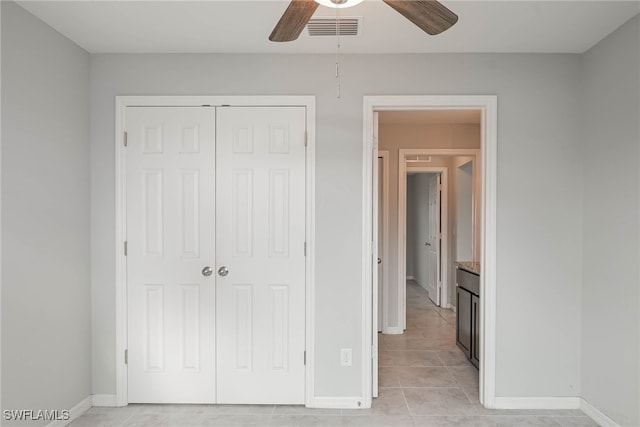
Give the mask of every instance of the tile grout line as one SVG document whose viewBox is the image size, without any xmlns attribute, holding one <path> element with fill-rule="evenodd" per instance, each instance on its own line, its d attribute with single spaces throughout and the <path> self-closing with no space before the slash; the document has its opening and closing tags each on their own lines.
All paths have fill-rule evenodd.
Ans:
<svg viewBox="0 0 640 427">
<path fill-rule="evenodd" d="M 412 418 L 412 422 L 414 414 L 412 412 L 407 399 L 403 388 L 402 387 L 401 391 L 407 410 L 409 414 Z"/>
</svg>

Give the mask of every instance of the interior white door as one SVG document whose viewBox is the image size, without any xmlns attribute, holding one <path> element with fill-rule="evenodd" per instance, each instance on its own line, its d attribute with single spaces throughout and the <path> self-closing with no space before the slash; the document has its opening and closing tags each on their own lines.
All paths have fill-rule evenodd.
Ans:
<svg viewBox="0 0 640 427">
<path fill-rule="evenodd" d="M 441 232 L 440 228 L 441 220 L 441 174 L 431 174 L 428 187 L 429 191 L 428 204 L 429 202 L 429 232 L 427 244 L 428 248 L 428 284 L 427 288 L 429 297 L 437 306 L 441 306 L 440 277 L 440 272 L 441 268 L 440 261 L 441 239 Z"/>
<path fill-rule="evenodd" d="M 376 262 L 378 263 L 377 274 L 377 302 L 376 306 L 377 318 L 377 328 L 378 332 L 382 332 L 382 307 L 383 283 L 385 264 L 389 260 L 383 260 L 382 255 L 384 244 L 383 222 L 384 210 L 383 202 L 384 198 L 384 187 L 383 179 L 385 171 L 384 170 L 384 163 L 382 157 L 378 157 L 377 182 L 377 233 L 378 237 L 377 244 L 377 258 Z"/>
<path fill-rule="evenodd" d="M 217 257 L 217 403 L 239 403 L 304 404 L 305 291 L 305 107 L 226 107 L 218 109 L 217 144 L 217 202 L 216 213 Z"/>
<path fill-rule="evenodd" d="M 214 108 L 176 107 L 128 107 L 126 114 L 127 143 L 126 154 L 128 352 L 128 400 L 133 403 L 215 403 L 215 362 L 214 339 L 215 277 L 203 276 L 203 269 L 214 262 L 214 213 L 215 112 Z"/>
</svg>

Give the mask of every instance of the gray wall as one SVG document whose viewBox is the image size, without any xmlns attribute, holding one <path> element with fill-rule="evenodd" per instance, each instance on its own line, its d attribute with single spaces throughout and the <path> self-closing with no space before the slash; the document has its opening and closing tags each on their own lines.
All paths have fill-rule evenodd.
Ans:
<svg viewBox="0 0 640 427">
<path fill-rule="evenodd" d="M 584 282 L 582 298 L 582 397 L 623 426 L 640 426 L 640 172 L 640 18 L 637 16 L 584 55 L 582 66 L 581 98 L 582 114 L 581 132 L 584 164 L 583 277 Z"/>
<path fill-rule="evenodd" d="M 331 55 L 267 55 L 189 54 L 181 55 L 92 55 L 91 68 L 92 272 L 93 326 L 93 393 L 115 393 L 114 328 L 114 95 L 286 94 L 316 95 L 317 99 L 317 172 L 316 381 L 316 396 L 359 396 L 361 384 L 361 217 L 363 96 L 373 94 L 497 94 L 499 101 L 498 148 L 497 395 L 502 396 L 576 396 L 580 391 L 581 243 L 581 168 L 575 157 L 578 150 L 576 104 L 579 55 L 458 54 L 414 55 L 344 55 L 342 59 L 342 99 L 335 99 L 335 58 Z M 340 347 L 353 347 L 353 368 L 340 368 L 338 355 Z M 539 164 L 545 164 L 545 173 L 540 175 Z"/>
<path fill-rule="evenodd" d="M 2 10 L 2 165 L 2 399 L 3 409 L 69 409 L 89 396 L 91 391 L 90 350 L 90 318 L 89 130 L 89 54 L 13 3 L 2 1 Z"/>
<path fill-rule="evenodd" d="M 413 253 L 415 257 L 414 276 L 418 284 L 427 290 L 428 283 L 428 250 L 424 243 L 428 241 L 429 233 L 429 181 L 436 178 L 438 174 L 420 173 L 415 176 L 414 194 L 408 193 L 408 197 L 412 198 L 413 202 L 415 221 L 412 228 L 407 227 L 407 235 L 413 235 Z"/>
</svg>

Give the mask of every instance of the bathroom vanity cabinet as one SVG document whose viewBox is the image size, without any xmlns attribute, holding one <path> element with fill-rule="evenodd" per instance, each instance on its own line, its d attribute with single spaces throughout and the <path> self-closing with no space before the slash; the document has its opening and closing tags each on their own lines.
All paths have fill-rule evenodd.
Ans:
<svg viewBox="0 0 640 427">
<path fill-rule="evenodd" d="M 479 335 L 479 303 L 480 299 L 479 278 L 479 267 L 472 265 L 478 263 L 458 263 L 456 278 L 456 307 L 457 311 L 456 334 L 456 343 L 473 365 L 474 364 L 477 368 L 480 360 Z"/>
</svg>

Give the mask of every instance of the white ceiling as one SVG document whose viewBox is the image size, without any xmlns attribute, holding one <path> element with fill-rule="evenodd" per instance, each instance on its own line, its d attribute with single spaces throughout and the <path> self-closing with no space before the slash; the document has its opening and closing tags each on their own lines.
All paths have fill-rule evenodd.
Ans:
<svg viewBox="0 0 640 427">
<path fill-rule="evenodd" d="M 335 53 L 337 41 L 332 37 L 310 37 L 305 33 L 296 41 L 288 43 L 269 43 L 268 36 L 289 2 L 284 0 L 141 1 L 66 1 L 47 0 L 43 1 L 18 1 L 20 5 L 91 53 L 154 53 L 187 52 L 250 53 Z M 345 53 L 507 52 L 583 53 L 640 11 L 640 0 L 618 1 L 527 1 L 441 0 L 460 17 L 458 23 L 449 30 L 437 36 L 428 36 L 380 0 L 367 0 L 359 5 L 339 12 L 344 16 L 363 16 L 362 34 L 355 37 L 341 37 L 341 51 Z M 335 9 L 320 6 L 314 16 L 335 16 Z"/>
</svg>

